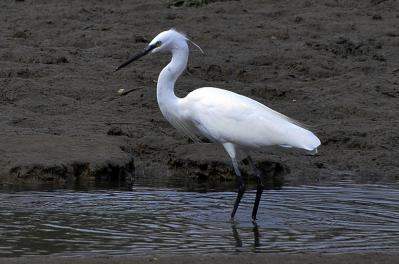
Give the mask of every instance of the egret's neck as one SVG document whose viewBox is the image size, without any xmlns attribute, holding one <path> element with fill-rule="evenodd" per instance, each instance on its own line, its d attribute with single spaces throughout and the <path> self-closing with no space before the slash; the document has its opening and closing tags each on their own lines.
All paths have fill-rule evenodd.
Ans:
<svg viewBox="0 0 399 264">
<path fill-rule="evenodd" d="M 172 59 L 170 63 L 162 70 L 159 76 L 157 84 L 157 98 L 159 106 L 163 114 L 165 115 L 165 111 L 167 111 L 168 107 L 172 107 L 180 99 L 174 94 L 174 89 L 175 83 L 177 79 L 182 73 L 186 69 L 188 58 L 189 51 L 187 43 L 183 43 L 186 45 L 181 45 L 177 47 L 172 50 Z"/>
</svg>

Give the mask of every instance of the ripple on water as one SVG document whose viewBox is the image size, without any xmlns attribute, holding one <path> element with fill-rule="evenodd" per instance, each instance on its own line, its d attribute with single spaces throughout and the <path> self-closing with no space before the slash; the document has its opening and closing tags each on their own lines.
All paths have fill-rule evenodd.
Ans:
<svg viewBox="0 0 399 264">
<path fill-rule="evenodd" d="M 255 193 L 251 191 L 245 194 L 234 223 L 230 222 L 229 215 L 235 196 L 235 192 L 179 192 L 169 189 L 136 188 L 134 192 L 110 190 L 92 191 L 83 192 L 66 190 L 46 192 L 0 192 L 0 256 L 13 256 L 51 254 L 71 255 L 80 254 L 160 254 L 236 252 L 287 252 L 291 253 L 306 252 L 328 253 L 395 252 L 399 251 L 399 188 L 395 186 L 343 184 L 332 186 L 304 186 L 265 191 L 259 211 L 257 227 L 253 225 L 249 218 Z"/>
</svg>

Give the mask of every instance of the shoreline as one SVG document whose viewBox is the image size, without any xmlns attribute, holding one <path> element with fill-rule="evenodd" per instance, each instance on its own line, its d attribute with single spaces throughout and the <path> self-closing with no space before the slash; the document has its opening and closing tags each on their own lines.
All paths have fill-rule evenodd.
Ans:
<svg viewBox="0 0 399 264">
<path fill-rule="evenodd" d="M 166 255 L 140 256 L 99 256 L 69 257 L 39 256 L 12 258 L 0 258 L 0 264 L 21 264 L 25 263 L 38 264 L 65 264 L 69 263 L 82 264 L 92 264 L 113 263 L 117 264 L 146 263 L 168 264 L 173 263 L 177 264 L 190 263 L 194 264 L 199 263 L 222 264 L 228 263 L 232 264 L 247 263 L 262 263 L 275 264 L 282 263 L 293 264 L 297 263 L 306 264 L 316 263 L 331 264 L 368 264 L 377 263 L 381 264 L 388 263 L 397 263 L 399 260 L 399 254 L 380 254 L 376 253 L 354 254 L 339 254 L 335 255 L 319 254 L 243 254 L 231 255 L 225 254 L 195 255 L 170 256 Z"/>
</svg>

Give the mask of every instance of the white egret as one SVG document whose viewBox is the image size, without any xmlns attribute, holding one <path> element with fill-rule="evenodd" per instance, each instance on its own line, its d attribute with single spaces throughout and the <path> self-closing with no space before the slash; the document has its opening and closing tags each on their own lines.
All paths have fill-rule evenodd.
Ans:
<svg viewBox="0 0 399 264">
<path fill-rule="evenodd" d="M 245 189 L 244 182 L 236 158 L 236 151 L 239 147 L 247 152 L 252 149 L 257 149 L 268 146 L 275 145 L 304 149 L 310 151 L 316 151 L 321 142 L 313 133 L 301 126 L 301 124 L 279 113 L 256 101 L 233 92 L 217 88 L 207 87 L 196 89 L 183 98 L 177 97 L 174 92 L 174 86 L 177 79 L 186 68 L 189 54 L 188 37 L 172 28 L 157 35 L 144 50 L 118 67 L 116 71 L 149 53 L 163 52 L 172 52 L 172 58 L 170 62 L 160 73 L 157 84 L 157 100 L 163 116 L 180 132 L 195 141 L 201 141 L 199 137 L 203 136 L 213 142 L 222 144 L 230 157 L 237 177 L 238 192 L 231 215 L 233 219 Z M 254 165 L 252 159 L 248 156 L 249 162 L 254 172 L 257 182 L 257 188 L 256 197 L 252 213 L 252 218 L 255 222 L 259 204 L 263 190 L 261 175 Z"/>
</svg>

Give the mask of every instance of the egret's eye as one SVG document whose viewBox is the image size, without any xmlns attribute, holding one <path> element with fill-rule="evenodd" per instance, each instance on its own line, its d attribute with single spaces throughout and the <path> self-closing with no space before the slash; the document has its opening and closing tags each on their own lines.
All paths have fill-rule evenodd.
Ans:
<svg viewBox="0 0 399 264">
<path fill-rule="evenodd" d="M 155 43 L 155 45 L 157 48 L 161 46 L 163 44 L 161 43 L 163 42 L 159 41 Z"/>
</svg>

